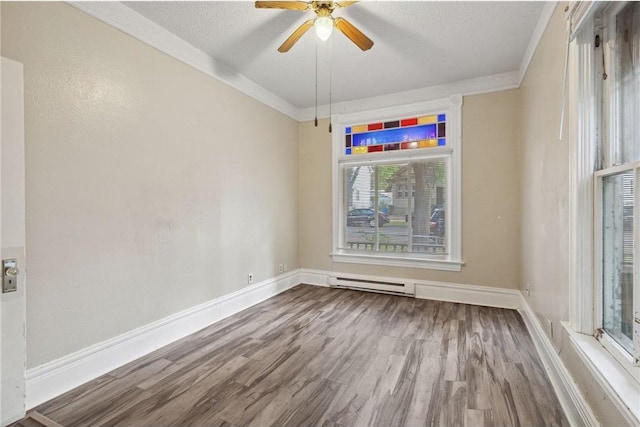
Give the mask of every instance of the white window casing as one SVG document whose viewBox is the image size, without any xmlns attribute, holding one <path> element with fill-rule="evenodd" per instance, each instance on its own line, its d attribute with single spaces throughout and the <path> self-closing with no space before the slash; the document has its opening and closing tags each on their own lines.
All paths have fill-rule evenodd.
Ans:
<svg viewBox="0 0 640 427">
<path fill-rule="evenodd" d="M 335 262 L 382 265 L 456 271 L 460 271 L 462 266 L 461 211 L 462 202 L 461 187 L 461 170 L 462 152 L 461 148 L 462 120 L 462 95 L 454 95 L 448 98 L 362 112 L 332 116 L 333 133 L 332 138 L 332 190 L 333 194 L 332 251 L 331 256 Z M 373 166 L 394 163 L 435 160 L 439 158 L 447 159 L 446 214 L 447 221 L 446 238 L 448 253 L 444 255 L 429 255 L 414 253 L 348 251 L 340 246 L 343 223 L 342 202 L 343 187 L 342 182 L 343 168 L 355 165 L 369 165 Z M 389 152 L 352 155 L 348 156 L 344 154 L 344 131 L 346 127 L 358 124 L 389 120 L 402 117 L 425 116 L 446 113 L 446 146 Z M 411 198 L 412 184 L 401 190 Z M 399 187 L 395 191 L 401 191 Z"/>
</svg>

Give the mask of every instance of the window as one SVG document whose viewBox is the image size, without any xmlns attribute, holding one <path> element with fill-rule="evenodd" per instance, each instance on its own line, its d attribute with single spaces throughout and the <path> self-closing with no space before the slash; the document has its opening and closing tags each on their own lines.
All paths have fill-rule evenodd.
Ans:
<svg viewBox="0 0 640 427">
<path fill-rule="evenodd" d="M 640 192 L 637 183 L 640 176 L 640 16 L 640 3 L 612 3 L 604 10 L 591 10 L 577 37 L 574 45 L 578 53 L 578 143 L 574 160 L 575 179 L 574 226 L 575 245 L 574 260 L 576 264 L 573 274 L 576 292 L 576 314 L 572 319 L 575 328 L 585 333 L 593 333 L 607 350 L 639 382 L 640 334 L 638 321 L 640 306 L 639 262 L 640 258 L 640 232 L 638 227 Z M 581 249 L 592 246 L 592 253 Z"/>
<path fill-rule="evenodd" d="M 637 377 L 639 372 L 631 366 L 638 365 L 640 357 L 640 338 L 634 318 L 640 317 L 639 253 L 638 204 L 640 193 L 637 183 L 640 175 L 640 4 L 634 2 L 627 4 L 613 4 L 601 17 L 602 29 L 595 32 L 605 43 L 597 49 L 596 56 L 601 55 L 601 61 L 596 60 L 597 92 L 601 94 L 602 111 L 599 121 L 600 137 L 596 139 L 596 171 L 593 176 L 594 195 L 595 277 L 595 305 L 594 326 L 599 331 L 597 335 L 605 347 L 627 367 Z"/>
<path fill-rule="evenodd" d="M 570 273 L 571 283 L 570 332 L 573 343 L 581 350 L 576 353 L 600 373 L 595 376 L 609 382 L 603 390 L 607 396 L 622 412 L 630 425 L 638 422 L 640 395 L 640 367 L 636 366 L 640 348 L 638 336 L 640 300 L 639 271 L 639 220 L 638 155 L 640 122 L 638 58 L 640 52 L 638 6 L 632 2 L 571 2 L 568 17 L 570 21 L 571 76 L 569 80 L 571 165 L 571 232 Z"/>
<path fill-rule="evenodd" d="M 334 261 L 417 267 L 461 271 L 460 251 L 460 135 L 461 97 L 455 96 L 449 99 L 394 108 L 334 117 L 334 218 L 333 255 Z"/>
</svg>

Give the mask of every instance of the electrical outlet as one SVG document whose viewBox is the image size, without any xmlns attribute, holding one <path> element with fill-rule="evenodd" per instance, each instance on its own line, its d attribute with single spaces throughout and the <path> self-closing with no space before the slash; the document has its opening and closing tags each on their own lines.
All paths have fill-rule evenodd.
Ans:
<svg viewBox="0 0 640 427">
<path fill-rule="evenodd" d="M 530 295 L 530 285 L 531 284 L 527 283 L 525 289 L 525 291 L 528 298 Z"/>
<path fill-rule="evenodd" d="M 288 268 L 287 264 L 284 264 L 284 270 L 285 272 L 289 269 Z"/>
<path fill-rule="evenodd" d="M 253 283 L 253 279 L 254 279 L 253 273 L 249 273 L 247 277 L 248 277 L 248 284 L 252 284 Z"/>
<path fill-rule="evenodd" d="M 279 264 L 279 273 L 283 273 L 284 271 L 284 266 L 283 264 Z"/>
</svg>

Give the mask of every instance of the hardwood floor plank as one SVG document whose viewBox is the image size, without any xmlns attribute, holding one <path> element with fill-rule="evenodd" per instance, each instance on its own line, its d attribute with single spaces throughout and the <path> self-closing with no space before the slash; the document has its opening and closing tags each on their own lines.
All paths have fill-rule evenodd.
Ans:
<svg viewBox="0 0 640 427">
<path fill-rule="evenodd" d="M 531 420 L 534 425 L 546 425 L 543 414 L 541 412 L 538 405 L 532 400 L 533 393 L 532 386 L 527 380 L 526 374 L 521 363 L 506 364 L 507 376 L 512 387 L 514 402 L 518 414 L 524 419 Z"/>
<path fill-rule="evenodd" d="M 255 341 L 247 337 L 240 337 L 233 341 L 229 348 L 218 348 L 208 354 L 200 354 L 197 359 L 192 360 L 189 364 L 180 364 L 178 369 L 169 375 L 158 381 L 146 390 L 153 394 L 161 394 L 168 400 L 177 395 L 194 386 L 214 373 L 225 365 L 236 360 L 246 351 L 250 349 L 255 345 Z"/>
<path fill-rule="evenodd" d="M 43 425 L 34 420 L 28 418 L 17 422 L 11 425 L 11 427 L 43 427 Z"/>
<path fill-rule="evenodd" d="M 250 359 L 238 356 L 216 370 L 209 371 L 208 375 L 195 382 L 191 383 L 189 387 L 165 388 L 154 394 L 149 394 L 145 399 L 141 399 L 127 410 L 108 420 L 108 424 L 115 426 L 121 425 L 125 426 L 133 420 L 135 425 L 169 425 L 173 424 L 180 425 L 189 423 L 192 419 L 201 417 L 211 411 L 216 402 L 224 397 L 222 393 L 229 393 L 233 391 L 230 386 L 232 378 L 248 363 Z"/>
<path fill-rule="evenodd" d="M 423 361 L 423 355 L 422 348 L 415 340 L 409 348 L 403 361 L 402 368 L 388 398 L 381 402 L 381 406 L 373 421 L 373 425 L 406 425 L 417 384 L 418 374 Z"/>
<path fill-rule="evenodd" d="M 433 378 L 431 385 L 432 391 L 425 415 L 425 426 L 435 426 L 439 425 L 442 410 L 444 405 L 443 396 L 444 385 L 445 383 L 444 378 L 446 367 L 446 359 L 441 358 L 437 359 L 438 367 L 436 370 L 436 374 Z"/>
<path fill-rule="evenodd" d="M 247 425 L 259 427 L 267 425 L 281 426 L 290 425 L 294 426 L 305 425 L 316 425 L 330 406 L 342 386 L 316 375 L 311 378 L 306 377 L 289 383 L 289 387 L 283 388 L 261 412 L 257 414 Z"/>
<path fill-rule="evenodd" d="M 468 351 L 466 379 L 468 383 L 467 395 L 468 401 L 468 408 L 476 410 L 491 409 L 491 403 L 487 397 L 487 393 L 481 388 L 486 379 L 486 364 L 484 351 L 481 338 L 478 332 L 473 332 L 468 341 Z"/>
<path fill-rule="evenodd" d="M 495 311 L 496 322 L 500 325 L 498 333 L 500 334 L 502 338 L 501 342 L 503 346 L 502 351 L 503 360 L 506 362 L 516 363 L 521 362 L 521 355 L 509 329 L 507 319 L 506 319 L 503 311 Z"/>
<path fill-rule="evenodd" d="M 383 415 L 379 413 L 383 408 L 383 403 L 390 398 L 392 393 L 401 373 L 405 360 L 407 356 L 401 356 L 392 354 L 387 358 L 385 370 L 377 380 L 359 413 L 354 425 L 375 425 L 375 420 Z"/>
<path fill-rule="evenodd" d="M 27 414 L 27 420 L 32 420 L 36 422 L 41 426 L 50 427 L 61 427 L 60 424 L 59 424 L 38 412 L 36 411 L 29 411 Z"/>
<path fill-rule="evenodd" d="M 41 413 L 64 426 L 192 426 L 290 426 L 311 425 L 341 427 L 372 426 L 569 426 L 522 319 L 516 311 L 337 289 L 300 285 L 130 363 L 36 408 Z"/>
<path fill-rule="evenodd" d="M 489 410 L 485 410 L 467 409 L 465 413 L 465 425 L 469 427 L 494 427 L 491 411 Z"/>
<path fill-rule="evenodd" d="M 441 421 L 440 425 L 456 427 L 464 427 L 465 423 L 465 418 L 467 407 L 467 384 L 463 381 L 445 381 L 444 397 L 444 407 L 441 416 Z"/>
<path fill-rule="evenodd" d="M 83 401 L 89 396 L 94 395 L 103 387 L 116 380 L 116 378 L 108 374 L 106 374 L 67 392 L 37 407 L 37 411 L 45 415 L 50 414 L 76 401 Z"/>
<path fill-rule="evenodd" d="M 367 363 L 362 366 L 362 373 L 352 382 L 343 387 L 333 403 L 326 417 L 342 425 L 350 426 L 355 425 L 358 415 L 360 411 L 370 397 L 370 391 L 376 387 L 381 377 L 388 370 L 388 359 L 391 354 L 398 338 L 381 335 L 377 341 L 377 347 L 373 353 L 373 357 Z"/>
<path fill-rule="evenodd" d="M 273 364 L 262 368 L 259 364 L 253 363 L 259 368 L 252 371 L 246 371 L 250 373 L 248 379 L 243 373 L 235 380 L 246 386 L 247 390 L 231 405 L 224 408 L 220 413 L 220 418 L 235 424 L 245 425 L 267 406 L 284 387 L 289 385 L 292 380 L 302 371 L 313 378 L 314 374 L 305 370 L 308 361 L 317 354 L 321 353 L 323 349 L 332 338 L 317 336 L 311 336 L 305 346 L 287 350 L 285 357 Z"/>
<path fill-rule="evenodd" d="M 125 388 L 117 381 L 113 381 L 92 393 L 89 393 L 81 399 L 73 401 L 57 410 L 52 412 L 44 412 L 40 410 L 47 417 L 65 426 L 89 426 L 100 425 L 103 421 L 112 417 L 112 414 L 124 412 L 139 401 L 151 397 L 149 393 L 135 387 Z"/>
<path fill-rule="evenodd" d="M 295 408 L 291 413 L 283 414 L 273 422 L 268 424 L 269 425 L 288 427 L 296 427 L 304 425 L 317 425 L 335 397 L 342 385 L 327 380 L 322 380 L 313 390 L 306 401 L 294 406 Z"/>
<path fill-rule="evenodd" d="M 349 384 L 362 374 L 362 372 L 366 367 L 369 360 L 373 358 L 381 335 L 376 334 L 366 335 L 362 335 L 355 332 L 349 334 L 351 344 L 342 348 L 340 357 L 335 357 L 333 366 L 329 371 L 326 377 L 335 382 L 343 384 Z"/>
<path fill-rule="evenodd" d="M 423 358 L 416 374 L 415 386 L 407 412 L 407 417 L 406 425 L 410 426 L 425 425 L 432 425 L 427 423 L 427 416 L 432 399 L 436 397 L 442 390 L 434 388 L 434 384 L 440 384 L 440 370 L 442 359 L 425 358 L 424 341 L 416 340 L 416 344 L 423 347 L 422 354 Z"/>
<path fill-rule="evenodd" d="M 441 353 L 441 357 L 446 357 L 446 367 L 444 379 L 448 381 L 457 381 L 461 368 L 459 365 L 459 353 L 464 352 L 464 348 L 459 346 L 459 337 L 461 332 L 465 333 L 464 322 L 453 320 L 447 323 L 448 327 L 444 336 L 442 349 L 446 351 L 446 355 Z M 459 331 L 462 327 L 463 331 Z"/>
<path fill-rule="evenodd" d="M 344 331 L 348 329 L 353 329 L 357 322 L 368 317 L 366 312 L 367 308 L 367 297 L 362 295 L 357 298 L 353 298 L 349 300 L 350 303 L 339 307 L 334 311 L 325 312 L 318 320 L 325 325 L 319 328 L 318 333 L 331 337 L 336 337 Z M 352 291 L 354 294 L 358 292 Z"/>
</svg>

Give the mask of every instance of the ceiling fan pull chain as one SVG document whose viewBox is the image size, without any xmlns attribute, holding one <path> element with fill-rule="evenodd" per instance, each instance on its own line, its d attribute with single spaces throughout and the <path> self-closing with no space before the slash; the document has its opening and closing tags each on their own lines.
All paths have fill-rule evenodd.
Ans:
<svg viewBox="0 0 640 427">
<path fill-rule="evenodd" d="M 329 133 L 332 133 L 332 42 L 333 38 L 332 37 L 329 41 Z"/>
<path fill-rule="evenodd" d="M 318 41 L 316 37 L 315 50 L 315 119 L 314 124 L 315 122 L 315 127 L 318 127 Z"/>
</svg>

